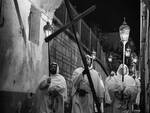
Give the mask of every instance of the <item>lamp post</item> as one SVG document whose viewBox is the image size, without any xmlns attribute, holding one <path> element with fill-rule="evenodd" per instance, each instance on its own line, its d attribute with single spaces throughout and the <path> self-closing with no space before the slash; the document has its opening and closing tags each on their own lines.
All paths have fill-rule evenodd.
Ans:
<svg viewBox="0 0 150 113">
<path fill-rule="evenodd" d="M 97 59 L 96 58 L 96 53 L 93 49 L 92 54 L 93 55 L 91 55 L 93 60 Z"/>
<path fill-rule="evenodd" d="M 124 71 L 125 57 L 125 46 L 128 41 L 130 30 L 130 28 L 125 21 L 125 17 L 124 20 L 124 21 L 122 25 L 120 26 L 119 31 L 120 37 L 123 44 L 123 69 L 122 82 L 124 81 Z"/>
<path fill-rule="evenodd" d="M 134 76 L 135 76 L 136 69 L 136 65 L 138 60 L 137 55 L 134 53 L 132 53 L 131 56 L 133 68 Z"/>
<path fill-rule="evenodd" d="M 91 56 L 92 60 L 92 66 L 94 69 L 94 61 L 96 58 L 96 53 L 93 49 Z"/>
<path fill-rule="evenodd" d="M 110 71 L 111 73 L 112 69 L 112 63 L 111 65 L 113 58 L 114 57 L 110 54 L 108 58 L 109 65 Z"/>
<path fill-rule="evenodd" d="M 131 48 L 128 46 L 126 49 L 125 53 L 126 59 L 127 60 L 125 60 L 127 65 L 129 65 L 130 61 L 129 63 L 131 54 Z"/>
<path fill-rule="evenodd" d="M 46 38 L 52 33 L 53 29 L 49 22 L 46 22 L 46 24 L 43 28 L 43 30 L 45 34 L 45 38 Z M 50 61 L 50 54 L 49 45 L 49 41 L 48 44 L 48 69 L 49 71 Z M 50 77 L 50 72 L 49 75 Z"/>
<path fill-rule="evenodd" d="M 125 52 L 126 57 L 130 57 L 131 53 L 131 48 L 129 46 L 126 48 L 126 52 L 125 50 L 126 54 Z"/>
<path fill-rule="evenodd" d="M 137 55 L 134 53 L 131 54 L 132 63 L 135 63 L 136 64 L 138 60 Z"/>
<path fill-rule="evenodd" d="M 108 61 L 111 62 L 112 62 L 112 55 L 110 54 L 109 58 L 108 56 Z"/>
<path fill-rule="evenodd" d="M 45 26 L 43 28 L 45 34 L 45 38 L 46 38 L 51 34 L 53 29 L 49 22 L 47 21 Z"/>
</svg>

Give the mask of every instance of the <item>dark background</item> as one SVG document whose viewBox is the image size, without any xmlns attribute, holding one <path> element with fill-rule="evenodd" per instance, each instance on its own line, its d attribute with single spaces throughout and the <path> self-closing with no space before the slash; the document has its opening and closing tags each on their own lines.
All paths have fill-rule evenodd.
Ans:
<svg viewBox="0 0 150 113">
<path fill-rule="evenodd" d="M 70 1 L 78 12 L 79 13 L 83 12 L 84 11 L 93 5 L 96 5 L 96 10 L 91 13 L 85 17 L 83 18 L 89 26 L 91 26 L 96 25 L 101 31 L 103 33 L 118 32 L 120 26 L 123 22 L 125 16 L 126 20 L 126 21 L 128 25 L 129 25 L 131 30 L 130 33 L 130 37 L 133 41 L 135 43 L 136 53 L 139 54 L 140 48 L 140 0 L 70 0 Z"/>
</svg>

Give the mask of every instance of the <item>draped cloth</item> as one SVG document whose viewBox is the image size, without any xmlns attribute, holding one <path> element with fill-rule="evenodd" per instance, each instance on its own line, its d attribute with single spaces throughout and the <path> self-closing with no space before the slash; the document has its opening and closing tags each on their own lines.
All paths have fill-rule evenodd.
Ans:
<svg viewBox="0 0 150 113">
<path fill-rule="evenodd" d="M 51 82 L 48 88 L 44 89 L 42 89 L 42 90 L 38 88 L 37 90 L 36 97 L 37 103 L 36 101 L 37 107 L 37 112 L 40 113 L 64 113 L 64 102 L 67 98 L 67 89 L 66 82 L 63 76 L 57 73 L 56 75 L 52 75 L 51 78 Z M 49 78 L 48 76 L 44 75 L 40 81 L 41 82 Z"/>
<path fill-rule="evenodd" d="M 135 102 L 136 105 L 139 105 L 140 104 L 140 100 L 141 88 L 141 83 L 139 79 L 137 78 L 135 78 L 136 85 L 137 89 L 137 94 Z"/>
<path fill-rule="evenodd" d="M 122 77 L 123 65 L 121 64 L 118 69 L 116 75 L 110 77 L 110 76 L 106 78 L 105 82 L 106 94 L 105 92 L 106 99 L 105 97 L 106 103 L 107 103 L 111 104 L 113 109 L 113 113 L 121 113 L 127 111 L 131 112 L 131 107 L 133 103 L 135 103 L 136 98 L 137 96 L 138 90 L 136 85 L 136 81 L 130 76 L 129 75 L 129 71 L 127 66 L 125 64 L 124 67 L 125 72 L 124 75 L 124 80 L 122 83 Z"/>
<path fill-rule="evenodd" d="M 84 76 L 82 73 L 84 69 L 81 67 L 77 68 L 73 73 L 72 80 L 73 84 L 72 91 L 72 113 L 94 113 L 94 102 L 91 90 L 90 88 L 88 79 L 86 73 Z M 99 102 L 103 97 L 104 99 L 104 85 L 99 73 L 95 70 L 94 69 L 90 69 L 90 74 L 92 79 L 96 94 L 99 99 Z"/>
</svg>

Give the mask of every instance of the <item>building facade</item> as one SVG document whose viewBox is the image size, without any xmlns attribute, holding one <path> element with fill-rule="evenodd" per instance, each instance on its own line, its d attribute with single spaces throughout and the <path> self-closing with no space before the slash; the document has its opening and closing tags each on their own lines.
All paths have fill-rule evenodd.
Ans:
<svg viewBox="0 0 150 113">
<path fill-rule="evenodd" d="M 141 16 L 140 14 L 140 22 L 141 20 L 140 25 L 140 59 L 139 57 L 140 62 L 139 67 L 141 79 L 141 103 L 140 108 L 141 106 L 141 112 L 148 113 L 150 112 L 150 61 L 149 63 L 150 59 L 150 37 L 149 20 L 149 8 L 150 10 L 149 4 L 149 0 L 141 0 L 140 5 L 140 10 L 141 8 L 140 12 Z"/>
</svg>

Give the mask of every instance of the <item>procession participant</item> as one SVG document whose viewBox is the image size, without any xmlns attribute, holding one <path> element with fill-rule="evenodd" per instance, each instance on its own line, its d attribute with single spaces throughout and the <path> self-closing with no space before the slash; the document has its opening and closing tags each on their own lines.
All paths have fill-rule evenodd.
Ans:
<svg viewBox="0 0 150 113">
<path fill-rule="evenodd" d="M 124 64 L 125 65 L 121 64 L 118 69 L 117 71 L 117 75 L 112 77 L 110 78 L 112 79 L 107 80 L 105 84 L 107 84 L 104 86 L 108 89 L 106 90 L 110 93 L 108 93 L 110 97 L 110 104 L 111 104 L 113 109 L 113 113 L 121 113 L 126 111 L 131 112 L 132 109 L 132 105 L 136 98 L 137 93 L 137 89 L 135 81 L 130 75 L 129 77 L 129 71 L 128 67 Z M 124 81 L 122 81 L 122 76 L 124 76 Z"/>
<path fill-rule="evenodd" d="M 74 70 L 72 80 L 73 84 L 72 91 L 72 113 L 91 113 L 96 112 L 93 110 L 97 110 L 95 108 L 95 104 L 93 98 L 92 93 L 87 76 L 84 72 L 84 68 L 82 67 L 80 67 Z M 98 72 L 94 69 L 93 68 L 92 59 L 93 58 L 88 55 L 87 54 L 86 58 L 90 73 L 92 81 L 93 81 L 94 88 L 97 96 L 99 100 L 97 101 L 101 102 L 102 102 L 102 101 L 104 97 L 104 84 L 101 83 L 103 83 L 100 77 Z M 102 108 L 101 110 L 103 110 Z"/>
<path fill-rule="evenodd" d="M 66 101 L 67 97 L 67 88 L 65 78 L 61 75 L 59 73 L 59 67 L 57 63 L 54 62 L 50 64 L 50 70 L 49 68 L 50 74 L 50 76 L 48 76 L 44 75 L 40 81 L 38 88 L 37 95 L 38 95 L 37 98 L 37 110 L 38 108 L 37 112 L 42 113 L 64 113 L 64 101 Z"/>
</svg>

